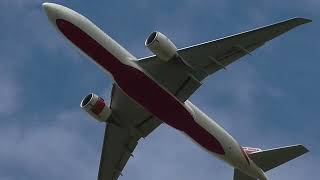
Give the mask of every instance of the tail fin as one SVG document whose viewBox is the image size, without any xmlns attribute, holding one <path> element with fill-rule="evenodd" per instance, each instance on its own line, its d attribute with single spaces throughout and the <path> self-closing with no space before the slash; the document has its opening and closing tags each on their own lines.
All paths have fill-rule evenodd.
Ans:
<svg viewBox="0 0 320 180">
<path fill-rule="evenodd" d="M 289 146 L 266 150 L 254 152 L 248 155 L 264 172 L 268 171 L 285 163 L 302 155 L 308 152 L 308 148 L 307 150 L 303 145 L 291 145 L 293 146 Z"/>
</svg>

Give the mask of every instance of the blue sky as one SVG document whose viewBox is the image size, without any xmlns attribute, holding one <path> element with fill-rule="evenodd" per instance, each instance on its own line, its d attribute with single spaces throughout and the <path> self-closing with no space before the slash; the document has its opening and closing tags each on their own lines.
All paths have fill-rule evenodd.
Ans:
<svg viewBox="0 0 320 180">
<path fill-rule="evenodd" d="M 231 133 L 242 145 L 265 148 L 301 143 L 306 145 L 311 150 L 309 154 L 269 172 L 268 176 L 274 180 L 284 180 L 313 179 L 318 176 L 317 172 L 320 159 L 319 107 L 320 87 L 318 79 L 320 75 L 319 28 L 319 15 L 320 0 L 289 0 L 233 1 L 229 0 L 219 1 L 206 0 L 200 1 L 149 1 L 145 0 L 133 1 L 70 1 L 52 1 L 69 7 L 85 15 L 136 56 L 143 57 L 151 54 L 144 46 L 144 41 L 152 31 L 157 30 L 167 35 L 178 47 L 182 47 L 240 32 L 297 16 L 306 17 L 315 20 L 311 24 L 301 27 L 267 44 L 262 48 L 254 52 L 252 56 L 244 58 L 228 67 L 228 71 L 221 71 L 211 76 L 190 100 Z M 1 0 L 0 5 L 0 100 L 0 180 L 36 179 L 77 179 L 81 180 L 96 179 L 103 137 L 104 125 L 96 122 L 87 116 L 79 107 L 80 100 L 91 91 L 109 99 L 111 80 L 107 75 L 75 50 L 53 29 L 41 7 L 42 0 Z M 185 179 L 232 179 L 232 169 L 208 154 L 179 133 L 166 125 L 162 126 L 141 142 L 134 152 L 135 156 L 127 165 L 120 180 L 139 179 Z"/>
</svg>

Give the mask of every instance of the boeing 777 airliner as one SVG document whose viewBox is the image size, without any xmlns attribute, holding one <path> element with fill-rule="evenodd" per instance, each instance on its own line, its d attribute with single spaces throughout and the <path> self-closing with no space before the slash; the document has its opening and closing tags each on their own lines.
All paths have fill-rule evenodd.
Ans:
<svg viewBox="0 0 320 180">
<path fill-rule="evenodd" d="M 80 106 L 98 121 L 105 123 L 106 127 L 98 177 L 98 180 L 116 180 L 122 173 L 123 169 L 140 139 L 147 136 L 163 122 L 185 134 L 211 154 L 234 167 L 234 180 L 253 180 L 258 179 L 263 180 L 267 179 L 265 172 L 304 154 L 308 151 L 303 145 L 296 145 L 267 150 L 262 150 L 258 148 L 243 147 L 226 131 L 197 107 L 187 100 L 201 85 L 205 78 L 251 52 L 258 48 L 268 41 L 300 25 L 312 22 L 303 18 L 294 18 L 271 25 L 219 39 L 179 49 L 164 35 L 159 32 L 152 32 L 144 43 L 155 55 L 146 58 L 138 59 L 121 46 L 84 16 L 66 7 L 51 3 L 44 3 L 43 7 L 54 27 L 70 42 L 113 78 L 113 88 L 111 94 L 111 101 L 108 105 L 102 98 L 95 94 L 89 94 L 82 101 Z"/>
</svg>

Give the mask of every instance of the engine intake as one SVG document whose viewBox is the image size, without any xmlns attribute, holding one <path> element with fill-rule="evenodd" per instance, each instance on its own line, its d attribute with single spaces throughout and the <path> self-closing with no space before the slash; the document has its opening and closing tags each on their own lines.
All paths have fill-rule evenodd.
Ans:
<svg viewBox="0 0 320 180">
<path fill-rule="evenodd" d="M 159 32 L 154 32 L 152 33 L 151 33 L 145 42 L 145 46 L 157 56 L 162 60 L 167 61 L 168 61 L 177 55 L 177 49 L 176 47 L 166 36 Z"/>
<path fill-rule="evenodd" d="M 102 122 L 106 122 L 111 115 L 112 111 L 111 110 L 106 104 L 104 100 L 102 98 L 95 94 L 92 93 L 88 95 L 81 101 L 80 107 L 86 111 L 90 116 L 94 117 L 97 121 Z"/>
</svg>

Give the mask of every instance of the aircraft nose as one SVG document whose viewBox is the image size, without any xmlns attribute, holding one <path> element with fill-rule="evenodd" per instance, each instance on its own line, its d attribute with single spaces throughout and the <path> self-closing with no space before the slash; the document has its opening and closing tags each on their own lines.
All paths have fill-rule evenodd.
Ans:
<svg viewBox="0 0 320 180">
<path fill-rule="evenodd" d="M 54 12 L 54 5 L 51 3 L 46 3 L 48 2 L 44 3 L 43 2 L 42 6 L 45 11 L 46 12 L 48 16 Z"/>
<path fill-rule="evenodd" d="M 57 4 L 51 3 L 46 3 L 48 2 L 44 3 L 43 2 L 42 6 L 48 17 L 51 21 L 55 21 L 57 14 L 58 9 L 59 11 L 59 6 Z"/>
</svg>

